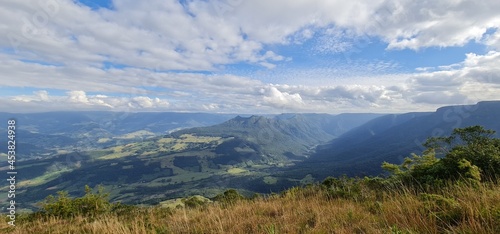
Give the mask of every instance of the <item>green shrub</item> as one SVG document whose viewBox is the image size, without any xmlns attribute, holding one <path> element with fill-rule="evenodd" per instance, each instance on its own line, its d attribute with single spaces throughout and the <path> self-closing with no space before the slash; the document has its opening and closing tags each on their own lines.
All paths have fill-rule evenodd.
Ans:
<svg viewBox="0 0 500 234">
<path fill-rule="evenodd" d="M 184 204 L 186 208 L 196 208 L 201 207 L 207 204 L 207 201 L 200 198 L 201 197 L 196 196 L 192 196 L 188 198 L 183 198 L 182 201 Z"/>
<path fill-rule="evenodd" d="M 359 180 L 360 179 L 350 178 L 346 176 L 343 176 L 339 178 L 327 177 L 322 183 L 323 188 L 326 189 L 326 194 L 329 199 L 335 198 L 341 198 L 358 200 L 362 198 L 361 193 L 361 184 Z"/>
<path fill-rule="evenodd" d="M 263 198 L 263 196 L 262 195 L 258 193 L 254 193 L 251 197 L 250 200 L 258 200 Z"/>
<path fill-rule="evenodd" d="M 444 155 L 443 161 L 444 167 L 448 167 L 448 176 L 456 179 L 463 176 L 474 179 L 479 179 L 491 181 L 496 181 L 500 176 L 500 139 L 493 138 L 495 131 L 491 130 L 487 130 L 480 126 L 473 126 L 469 127 L 455 129 L 451 135 L 447 137 L 440 137 L 428 139 L 425 145 L 430 150 L 435 151 Z M 472 167 L 477 167 L 477 169 L 469 169 Z M 471 166 L 467 165 L 469 161 Z"/>
<path fill-rule="evenodd" d="M 492 138 L 494 131 L 486 130 L 479 126 L 474 126 L 460 129 L 455 129 L 451 135 L 447 137 L 437 137 L 429 138 L 425 144 L 427 148 L 422 157 L 414 154 L 411 158 L 406 158 L 404 162 L 400 165 L 391 164 L 386 162 L 382 163 L 382 168 L 390 172 L 393 178 L 407 185 L 416 185 L 425 188 L 437 188 L 444 185 L 449 181 L 465 181 L 477 184 L 484 180 L 489 181 L 496 181 L 500 176 L 500 139 Z M 437 159 L 436 155 L 445 156 Z"/>
<path fill-rule="evenodd" d="M 61 191 L 57 192 L 57 196 L 49 195 L 42 204 L 42 210 L 38 213 L 36 215 L 52 216 L 66 218 L 80 215 L 92 217 L 109 212 L 112 208 L 112 204 L 108 200 L 109 194 L 103 192 L 103 186 L 97 186 L 97 193 L 93 193 L 91 188 L 89 186 L 85 186 L 85 194 L 83 197 L 75 198 L 70 198 L 66 191 Z"/>
<path fill-rule="evenodd" d="M 229 189 L 222 193 L 223 194 L 219 194 L 213 199 L 216 201 L 226 205 L 230 205 L 234 204 L 238 201 L 245 199 L 242 195 L 239 194 L 237 190 L 233 189 Z"/>
<path fill-rule="evenodd" d="M 295 199 L 299 197 L 299 194 L 303 194 L 303 191 L 304 189 L 300 187 L 293 187 L 291 188 L 286 190 L 281 193 L 281 197 L 291 199 Z"/>
<path fill-rule="evenodd" d="M 130 205 L 119 203 L 114 203 L 111 208 L 111 212 L 119 216 L 128 215 L 132 213 L 134 211 L 140 208 L 137 207 L 132 205 Z"/>
</svg>

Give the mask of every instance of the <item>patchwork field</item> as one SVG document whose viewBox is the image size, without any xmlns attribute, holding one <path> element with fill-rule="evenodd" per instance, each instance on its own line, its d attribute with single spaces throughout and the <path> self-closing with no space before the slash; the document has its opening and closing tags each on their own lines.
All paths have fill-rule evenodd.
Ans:
<svg viewBox="0 0 500 234">
<path fill-rule="evenodd" d="M 270 174 L 267 170 L 274 167 L 265 161 L 240 159 L 231 153 L 235 152 L 242 157 L 255 157 L 257 150 L 248 146 L 240 144 L 232 144 L 236 137 L 200 136 L 193 134 L 182 134 L 178 136 L 155 137 L 141 141 L 114 146 L 102 149 L 68 154 L 61 154 L 51 158 L 33 161 L 20 162 L 17 167 L 30 170 L 19 177 L 19 184 L 22 188 L 18 191 L 23 202 L 28 202 L 34 210 L 36 202 L 59 190 L 66 190 L 75 195 L 87 184 L 93 186 L 100 184 L 109 191 L 111 200 L 128 203 L 157 204 L 163 201 L 193 195 L 214 196 L 229 187 L 245 184 L 258 187 L 262 184 L 276 184 L 277 179 L 263 179 Z M 149 135 L 142 131 L 126 136 Z"/>
</svg>

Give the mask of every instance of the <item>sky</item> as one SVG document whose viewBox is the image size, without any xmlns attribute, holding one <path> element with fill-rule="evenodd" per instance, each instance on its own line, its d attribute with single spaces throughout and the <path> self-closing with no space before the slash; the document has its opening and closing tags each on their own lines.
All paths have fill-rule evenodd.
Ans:
<svg viewBox="0 0 500 234">
<path fill-rule="evenodd" d="M 400 113 L 418 111 L 432 111 L 441 106 L 473 104 L 479 101 L 500 100 L 500 0 L 451 0 L 429 1 L 394 0 L 293 0 L 55 0 L 3 0 L 0 8 L 0 112 L 33 112 L 89 110 L 122 111 L 160 111 L 263 114 L 293 112 L 343 113 L 350 112 Z"/>
</svg>

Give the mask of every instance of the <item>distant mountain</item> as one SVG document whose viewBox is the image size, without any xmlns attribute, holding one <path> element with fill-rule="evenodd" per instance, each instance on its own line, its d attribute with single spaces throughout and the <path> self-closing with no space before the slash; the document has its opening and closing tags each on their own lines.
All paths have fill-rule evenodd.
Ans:
<svg viewBox="0 0 500 234">
<path fill-rule="evenodd" d="M 36 157 L 16 162 L 19 169 L 18 179 L 23 182 L 18 191 L 20 202 L 28 204 L 35 202 L 58 190 L 66 190 L 75 196 L 87 184 L 93 186 L 101 184 L 112 191 L 111 198 L 117 202 L 154 204 L 166 199 L 195 194 L 211 196 L 227 188 L 239 188 L 249 192 L 262 192 L 279 191 L 285 188 L 325 177 L 345 174 L 353 176 L 376 175 L 381 172 L 380 166 L 383 161 L 399 163 L 413 152 L 422 153 L 422 144 L 429 136 L 447 136 L 454 128 L 478 125 L 500 132 L 500 102 L 483 102 L 473 105 L 442 107 L 433 112 L 381 115 L 377 114 L 288 114 L 246 117 L 214 114 L 166 113 L 64 112 L 31 114 L 12 114 L 0 113 L 1 119 L 16 118 L 20 154 L 47 155 L 52 157 Z M 5 171 L 6 159 L 0 165 L 0 172 Z M 0 125 L 0 134 L 5 133 L 5 125 Z M 6 154 L 0 154 L 1 158 L 6 158 Z"/>
<path fill-rule="evenodd" d="M 419 154 L 425 149 L 422 145 L 426 139 L 432 136 L 445 136 L 450 134 L 454 128 L 461 128 L 474 125 L 482 125 L 487 129 L 491 129 L 500 132 L 500 101 L 491 101 L 487 102 L 480 102 L 475 105 L 449 106 L 440 108 L 435 112 L 425 113 L 412 113 L 382 116 L 352 130 L 327 144 L 319 146 L 316 153 L 307 160 L 297 165 L 292 171 L 312 172 L 317 179 L 331 175 L 340 175 L 345 174 L 354 176 L 375 175 L 382 172 L 380 166 L 383 161 L 395 163 L 401 163 L 403 159 L 413 153 Z"/>
<path fill-rule="evenodd" d="M 369 121 L 378 117 L 384 116 L 384 114 L 362 113 L 345 113 L 336 115 L 322 114 L 309 114 L 282 114 L 275 117 L 275 118 L 280 119 L 288 119 L 300 116 L 305 119 L 311 124 L 325 132 L 335 137 L 337 137 Z"/>
<path fill-rule="evenodd" d="M 399 163 L 413 152 L 420 153 L 423 149 L 422 144 L 429 136 L 447 136 L 454 128 L 478 125 L 500 132 L 500 102 L 481 102 L 475 105 L 443 107 L 434 112 L 381 115 L 377 114 L 288 114 L 247 117 L 215 114 L 167 113 L 62 112 L 30 114 L 16 114 L 0 113 L 1 119 L 16 118 L 19 159 L 16 163 L 19 173 L 16 178 L 22 184 L 16 192 L 19 196 L 19 202 L 27 206 L 59 190 L 66 190 L 72 195 L 80 195 L 84 185 L 102 184 L 110 191 L 112 200 L 127 203 L 156 204 L 167 199 L 198 194 L 210 197 L 228 188 L 237 188 L 249 192 L 276 192 L 291 186 L 308 183 L 325 177 L 345 174 L 353 176 L 376 175 L 381 172 L 380 166 L 383 161 Z M 0 154 L 0 173 L 6 170 L 6 154 Z M 5 125 L 0 125 L 0 134 L 5 133 Z"/>
<path fill-rule="evenodd" d="M 221 124 L 206 127 L 186 129 L 173 133 L 178 136 L 184 134 L 192 134 L 200 136 L 208 136 L 235 137 L 234 141 L 226 142 L 229 144 L 251 145 L 258 154 L 281 160 L 286 158 L 291 159 L 302 159 L 308 156 L 311 151 L 317 144 L 324 143 L 335 138 L 352 129 L 370 120 L 382 115 L 379 114 L 343 114 L 339 115 L 319 114 L 283 114 L 272 117 L 255 116 L 247 117 L 242 117 L 238 116 Z"/>
<path fill-rule="evenodd" d="M 23 181 L 24 187 L 18 191 L 20 202 L 30 203 L 35 202 L 58 190 L 65 190 L 74 195 L 82 191 L 82 187 L 87 184 L 93 186 L 99 183 L 112 190 L 111 198 L 116 201 L 122 201 L 128 203 L 152 203 L 181 196 L 198 194 L 212 196 L 224 189 L 231 187 L 261 192 L 277 191 L 300 181 L 278 180 L 271 175 L 279 168 L 285 168 L 305 158 L 312 153 L 317 144 L 328 142 L 339 135 L 380 115 L 365 114 L 328 115 L 324 114 L 286 114 L 275 116 L 256 116 L 244 117 L 238 116 L 216 125 L 179 130 L 168 134 L 111 146 L 101 149 L 90 149 L 85 151 L 60 153 L 52 157 L 42 158 L 18 162 L 17 166 L 24 172 L 19 174 L 19 181 Z"/>
<path fill-rule="evenodd" d="M 380 135 L 381 134 L 388 129 L 398 125 L 416 117 L 423 116 L 431 114 L 432 113 L 427 113 L 422 113 L 393 114 L 385 115 L 381 117 L 372 120 L 347 132 L 344 134 L 342 134 L 340 138 L 334 140 L 329 144 L 323 145 L 318 148 L 319 152 L 324 147 L 327 151 L 331 148 L 336 148 L 339 146 L 343 146 L 347 144 L 351 145 L 355 145 L 363 141 L 376 135 Z"/>
<path fill-rule="evenodd" d="M 16 119 L 19 128 L 42 134 L 79 134 L 98 129 L 113 135 L 123 134 L 142 130 L 151 131 L 149 132 L 164 134 L 171 130 L 192 127 L 207 126 L 223 122 L 235 116 L 236 115 L 224 114 L 192 113 L 162 112 L 140 112 L 136 113 L 130 112 L 57 112 L 35 113 L 8 113 L 0 112 L 0 119 L 5 120 L 11 118 Z"/>
<path fill-rule="evenodd" d="M 137 141 L 160 135 L 167 134 L 172 131 L 185 128 L 205 126 L 221 123 L 235 116 L 227 114 L 187 113 L 157 112 L 138 113 L 124 112 L 76 112 L 69 112 L 25 113 L 6 113 L 0 112 L 0 119 L 3 123 L 12 118 L 16 120 L 17 136 L 22 147 L 19 147 L 19 154 L 23 159 L 51 155 L 55 155 L 59 150 L 78 151 L 107 147 L 114 145 Z M 6 125 L 2 124 L 0 128 L 0 134 L 5 135 Z"/>
</svg>

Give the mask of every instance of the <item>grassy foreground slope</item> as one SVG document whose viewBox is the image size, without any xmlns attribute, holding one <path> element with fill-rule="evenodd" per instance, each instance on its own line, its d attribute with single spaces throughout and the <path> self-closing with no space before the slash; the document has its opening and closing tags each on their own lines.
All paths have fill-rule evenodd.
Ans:
<svg viewBox="0 0 500 234">
<path fill-rule="evenodd" d="M 334 195 L 322 185 L 291 189 L 279 195 L 249 200 L 240 200 L 230 204 L 222 202 L 202 205 L 192 208 L 167 209 L 158 207 L 142 208 L 132 208 L 126 212 L 118 211 L 93 218 L 80 216 L 69 218 L 50 217 L 32 220 L 17 220 L 18 226 L 14 228 L 7 227 L 6 222 L 0 224 L 0 230 L 5 233 L 213 233 L 447 233 L 500 233 L 500 186 L 492 184 L 483 184 L 479 187 L 465 185 L 448 187 L 434 194 L 420 193 L 408 189 L 376 190 L 370 188 L 369 183 L 362 183 L 359 192 Z"/>
</svg>

